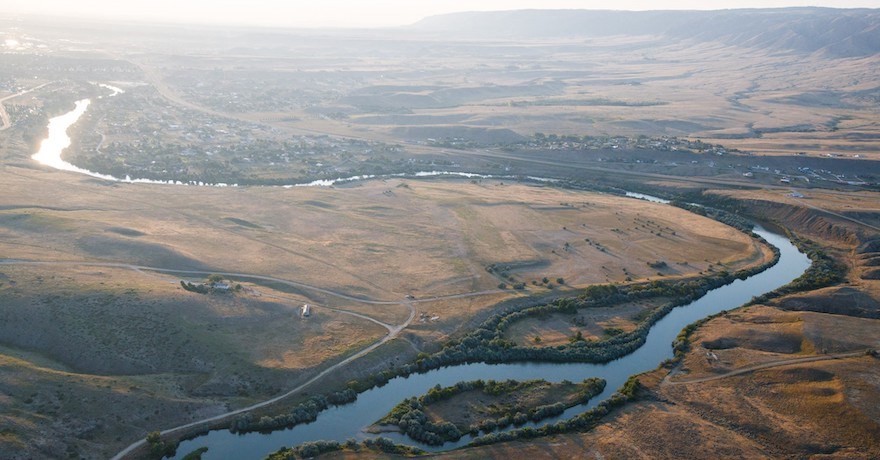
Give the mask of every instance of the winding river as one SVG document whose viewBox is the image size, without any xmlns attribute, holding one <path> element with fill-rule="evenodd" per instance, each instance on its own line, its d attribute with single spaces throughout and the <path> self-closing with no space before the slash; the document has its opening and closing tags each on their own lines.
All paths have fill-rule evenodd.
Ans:
<svg viewBox="0 0 880 460">
<path fill-rule="evenodd" d="M 360 394 L 355 402 L 324 411 L 315 422 L 266 434 L 258 433 L 234 434 L 227 430 L 216 430 L 179 444 L 177 459 L 200 447 L 209 447 L 204 459 L 259 459 L 281 448 L 319 439 L 340 441 L 368 436 L 363 430 L 383 416 L 402 399 L 423 394 L 435 385 L 448 386 L 458 382 L 479 379 L 544 379 L 556 382 L 564 380 L 579 381 L 589 377 L 600 377 L 607 381 L 606 389 L 589 403 L 571 408 L 561 415 L 532 425 L 541 425 L 572 417 L 589 409 L 609 397 L 632 375 L 655 369 L 662 361 L 673 357 L 671 343 L 685 326 L 713 314 L 738 307 L 752 298 L 787 284 L 799 276 L 810 266 L 810 260 L 781 235 L 762 228 L 756 228 L 756 232 L 780 250 L 780 259 L 776 265 L 763 272 L 715 289 L 696 301 L 673 310 L 651 328 L 645 344 L 627 356 L 602 364 L 528 362 L 524 363 L 494 364 L 481 363 L 451 366 L 423 373 L 393 379 L 385 385 Z M 49 135 L 32 158 L 45 165 L 61 170 L 84 174 L 109 181 L 187 185 L 180 182 L 126 178 L 122 179 L 80 168 L 63 160 L 60 153 L 72 143 L 66 132 L 87 110 L 91 100 L 77 101 L 74 110 L 49 120 Z M 510 179 L 514 176 L 497 176 L 463 172 L 426 171 L 412 174 L 397 174 L 380 177 L 417 177 L 454 176 L 470 178 Z M 322 180 L 285 186 L 330 186 L 338 183 L 377 178 L 377 176 L 355 176 L 330 180 Z M 465 445 L 473 439 L 466 435 L 460 441 L 437 447 L 418 446 L 429 451 L 448 450 Z M 647 195 L 627 192 L 629 197 L 664 203 L 668 201 Z M 412 440 L 396 433 L 384 433 L 398 443 L 417 444 Z M 527 177 L 531 181 L 552 182 L 556 179 Z M 113 91 L 112 97 L 120 93 L 117 88 L 102 86 Z M 194 185 L 226 186 L 222 184 L 190 183 Z"/>
<path fill-rule="evenodd" d="M 540 423 L 544 424 L 571 417 L 592 408 L 599 402 L 609 397 L 632 375 L 655 369 L 662 361 L 673 357 L 671 343 L 685 326 L 705 317 L 740 306 L 755 296 L 765 293 L 787 284 L 802 274 L 810 266 L 810 260 L 783 236 L 759 227 L 755 231 L 780 250 L 780 258 L 777 264 L 763 272 L 715 289 L 696 301 L 673 310 L 651 328 L 645 344 L 631 354 L 605 364 L 551 363 L 470 364 L 446 367 L 421 374 L 395 378 L 384 386 L 361 393 L 354 403 L 332 408 L 322 413 L 315 422 L 265 434 L 260 433 L 234 434 L 227 430 L 217 430 L 179 444 L 177 459 L 193 450 L 204 446 L 209 448 L 203 459 L 258 459 L 285 446 L 290 446 L 313 440 L 339 440 L 365 437 L 364 429 L 386 414 L 393 406 L 404 398 L 421 395 L 435 385 L 448 386 L 458 382 L 479 379 L 544 379 L 556 382 L 563 380 L 580 381 L 589 377 L 600 377 L 607 381 L 606 390 L 587 404 L 571 408 L 560 416 Z M 447 450 L 467 444 L 473 438 L 466 436 L 459 441 L 438 447 L 418 446 L 430 451 Z M 384 433 L 384 437 L 389 437 L 400 443 L 417 444 L 410 439 L 395 433 Z"/>
</svg>

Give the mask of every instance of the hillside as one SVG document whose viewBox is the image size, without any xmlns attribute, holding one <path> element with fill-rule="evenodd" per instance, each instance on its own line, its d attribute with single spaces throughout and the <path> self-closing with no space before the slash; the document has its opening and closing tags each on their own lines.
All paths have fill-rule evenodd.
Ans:
<svg viewBox="0 0 880 460">
<path fill-rule="evenodd" d="M 874 55 L 880 52 L 880 10 L 871 9 L 787 8 L 777 9 L 753 9 L 702 11 L 611 11 L 589 10 L 526 10 L 495 12 L 471 12 L 433 16 L 416 23 L 413 28 L 421 31 L 450 33 L 460 37 L 507 38 L 537 38 L 628 36 L 656 36 L 665 41 L 719 42 L 728 45 L 801 53 L 819 53 L 832 57 L 857 57 Z"/>
</svg>

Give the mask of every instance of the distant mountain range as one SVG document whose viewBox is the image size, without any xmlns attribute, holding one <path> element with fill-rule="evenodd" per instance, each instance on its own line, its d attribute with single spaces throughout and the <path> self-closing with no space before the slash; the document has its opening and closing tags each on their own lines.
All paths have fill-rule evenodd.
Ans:
<svg viewBox="0 0 880 460">
<path fill-rule="evenodd" d="M 713 41 L 731 45 L 810 54 L 820 53 L 829 57 L 862 57 L 880 53 L 880 9 L 839 9 L 811 8 L 752 9 L 705 11 L 660 11 L 530 10 L 456 13 L 429 17 L 413 25 L 414 29 L 427 32 L 447 33 L 466 38 L 561 38 L 650 35 L 671 40 Z"/>
</svg>

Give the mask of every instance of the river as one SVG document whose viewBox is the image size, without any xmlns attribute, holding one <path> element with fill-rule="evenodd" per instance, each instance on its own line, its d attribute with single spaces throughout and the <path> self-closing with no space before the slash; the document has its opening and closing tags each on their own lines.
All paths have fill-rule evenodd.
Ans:
<svg viewBox="0 0 880 460">
<path fill-rule="evenodd" d="M 48 137 L 41 142 L 39 151 L 30 157 L 41 164 L 60 170 L 77 173 L 113 182 L 170 185 L 178 185 L 220 187 L 237 187 L 237 184 L 219 183 L 207 183 L 195 181 L 161 180 L 127 177 L 123 178 L 88 170 L 74 165 L 62 159 L 63 151 L 71 145 L 71 140 L 67 134 L 67 130 L 83 116 L 92 102 L 88 98 L 76 102 L 75 107 L 72 111 L 50 119 L 48 126 Z M 382 175 L 360 175 L 330 179 L 321 179 L 308 182 L 280 185 L 284 188 L 305 187 L 327 187 L 339 184 L 373 179 L 392 178 L 458 177 L 475 179 L 528 180 L 532 182 L 549 183 L 557 182 L 557 179 L 528 176 L 496 175 L 456 171 L 439 171 L 435 170 Z M 119 88 L 104 84 L 98 85 L 113 92 L 107 97 L 112 97 L 125 92 Z"/>
<path fill-rule="evenodd" d="M 673 310 L 651 328 L 645 344 L 629 355 L 604 364 L 562 363 L 550 363 L 470 364 L 446 367 L 425 373 L 392 379 L 385 386 L 362 392 L 354 403 L 332 408 L 322 413 L 315 422 L 265 434 L 260 433 L 234 434 L 227 430 L 216 430 L 179 444 L 177 459 L 193 450 L 204 446 L 209 448 L 203 459 L 260 459 L 282 447 L 320 439 L 344 441 L 349 438 L 361 438 L 368 436 L 362 431 L 390 411 L 393 406 L 405 398 L 420 395 L 436 385 L 449 386 L 461 381 L 487 379 L 544 379 L 555 382 L 563 380 L 580 381 L 589 377 L 600 377 L 607 381 L 606 389 L 588 404 L 571 408 L 560 416 L 540 423 L 550 423 L 582 413 L 613 394 L 630 376 L 654 369 L 663 361 L 673 357 L 672 342 L 684 327 L 705 317 L 741 306 L 753 297 L 773 290 L 790 282 L 802 274 L 810 265 L 810 260 L 788 241 L 785 237 L 762 228 L 756 228 L 756 232 L 781 251 L 777 264 L 763 272 L 715 289 L 696 301 Z M 435 447 L 421 445 L 399 434 L 385 432 L 383 436 L 430 451 L 447 450 L 467 444 L 472 439 L 467 435 L 458 442 Z"/>
</svg>

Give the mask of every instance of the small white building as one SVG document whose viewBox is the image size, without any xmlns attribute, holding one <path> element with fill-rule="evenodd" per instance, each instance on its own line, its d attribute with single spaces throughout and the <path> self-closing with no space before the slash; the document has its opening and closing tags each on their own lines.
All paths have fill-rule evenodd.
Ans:
<svg viewBox="0 0 880 460">
<path fill-rule="evenodd" d="M 309 317 L 311 313 L 311 309 L 310 305 L 306 304 L 303 304 L 301 308 L 301 317 L 306 318 L 304 317 Z"/>
</svg>

